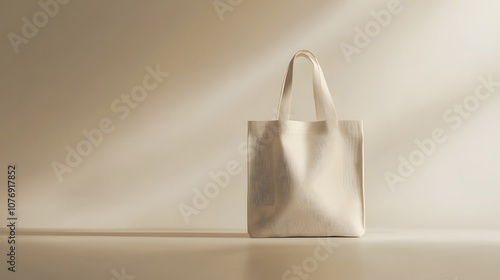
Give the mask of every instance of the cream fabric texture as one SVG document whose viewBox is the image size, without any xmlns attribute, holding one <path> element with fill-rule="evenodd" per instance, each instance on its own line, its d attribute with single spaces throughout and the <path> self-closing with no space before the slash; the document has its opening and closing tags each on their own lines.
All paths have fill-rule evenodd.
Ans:
<svg viewBox="0 0 500 280">
<path fill-rule="evenodd" d="M 350 120 L 338 120 L 335 108 L 321 68 L 315 56 L 310 51 L 298 51 L 290 62 L 285 78 L 280 100 L 277 120 L 267 121 L 248 121 L 248 233 L 253 237 L 322 236 L 361 236 L 364 231 L 363 143 L 362 121 Z M 311 122 L 298 121 L 289 119 L 294 60 L 298 57 L 306 57 L 314 64 L 313 89 L 318 120 Z"/>
</svg>

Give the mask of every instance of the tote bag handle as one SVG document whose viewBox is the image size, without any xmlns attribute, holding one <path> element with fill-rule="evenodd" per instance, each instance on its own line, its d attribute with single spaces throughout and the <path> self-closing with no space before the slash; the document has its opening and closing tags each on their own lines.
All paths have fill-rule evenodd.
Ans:
<svg viewBox="0 0 500 280">
<path fill-rule="evenodd" d="M 289 64 L 285 78 L 283 83 L 281 95 L 279 103 L 277 119 L 280 120 L 289 120 L 290 116 L 291 102 L 291 89 L 293 77 L 293 68 L 295 59 L 299 57 L 304 57 L 314 64 L 313 77 L 313 91 L 315 103 L 316 116 L 318 120 L 327 120 L 336 121 L 338 120 L 336 110 L 329 90 L 321 67 L 317 59 L 314 54 L 307 50 L 300 50 L 294 55 Z"/>
</svg>

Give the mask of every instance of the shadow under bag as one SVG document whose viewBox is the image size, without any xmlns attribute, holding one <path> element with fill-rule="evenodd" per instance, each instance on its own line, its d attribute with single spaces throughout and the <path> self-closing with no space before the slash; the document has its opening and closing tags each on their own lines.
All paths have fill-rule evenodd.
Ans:
<svg viewBox="0 0 500 280">
<path fill-rule="evenodd" d="M 310 51 L 302 50 L 294 55 L 289 64 L 283 85 L 276 121 L 248 121 L 248 203 L 247 207 L 248 231 L 251 237 L 280 237 L 363 236 L 365 227 L 364 206 L 363 158 L 363 129 L 361 120 L 339 120 L 322 70 L 315 56 Z M 313 81 L 313 88 L 317 121 L 309 122 L 289 120 L 294 60 L 299 57 L 304 57 L 314 64 Z"/>
</svg>

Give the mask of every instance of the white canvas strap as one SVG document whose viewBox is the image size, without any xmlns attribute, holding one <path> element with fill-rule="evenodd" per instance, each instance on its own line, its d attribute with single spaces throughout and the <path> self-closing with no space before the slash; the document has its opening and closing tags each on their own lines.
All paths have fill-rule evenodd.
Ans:
<svg viewBox="0 0 500 280">
<path fill-rule="evenodd" d="M 290 116 L 291 102 L 291 89 L 293 77 L 293 68 L 295 59 L 299 57 L 304 57 L 314 64 L 313 77 L 313 89 L 315 104 L 316 116 L 318 120 L 322 120 L 337 121 L 337 116 L 334 104 L 324 76 L 323 72 L 319 63 L 315 56 L 310 51 L 304 50 L 300 50 L 294 55 L 289 64 L 283 84 L 282 89 L 277 116 L 277 120 L 288 120 Z"/>
</svg>

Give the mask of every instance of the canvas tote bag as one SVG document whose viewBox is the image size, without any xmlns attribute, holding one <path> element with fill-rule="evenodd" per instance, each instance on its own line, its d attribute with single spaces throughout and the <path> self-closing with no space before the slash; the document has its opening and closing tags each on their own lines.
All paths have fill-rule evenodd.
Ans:
<svg viewBox="0 0 500 280">
<path fill-rule="evenodd" d="M 302 50 L 294 55 L 289 64 L 283 85 L 276 121 L 248 121 L 248 199 L 247 212 L 248 232 L 251 237 L 300 237 L 345 236 L 360 237 L 364 232 L 363 132 L 361 120 L 339 120 L 321 68 L 315 56 L 310 51 Z M 314 65 L 313 80 L 313 90 L 317 121 L 308 122 L 289 119 L 291 104 L 291 90 L 294 62 L 299 57 L 305 57 Z"/>
</svg>

